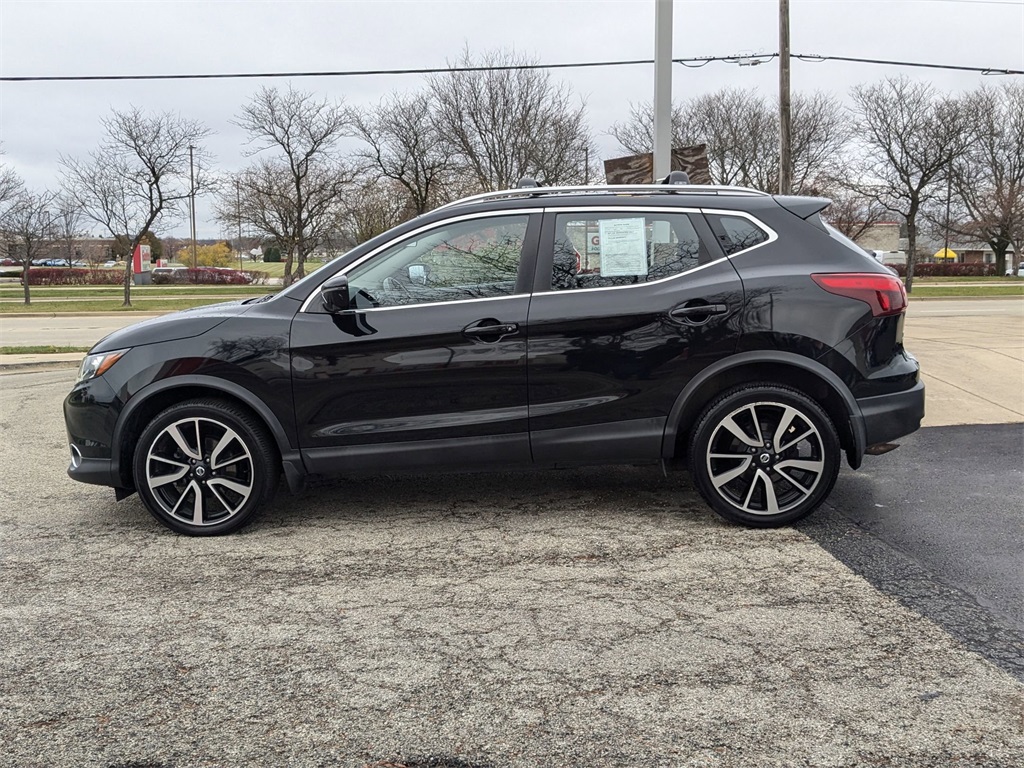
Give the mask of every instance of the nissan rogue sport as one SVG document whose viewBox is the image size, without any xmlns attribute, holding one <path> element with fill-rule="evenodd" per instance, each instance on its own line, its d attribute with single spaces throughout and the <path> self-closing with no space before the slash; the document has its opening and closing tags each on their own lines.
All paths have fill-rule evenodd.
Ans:
<svg viewBox="0 0 1024 768">
<path fill-rule="evenodd" d="M 775 196 L 744 188 L 687 185 L 671 176 L 659 185 L 541 188 L 527 181 L 516 189 L 478 195 L 439 208 L 372 239 L 275 295 L 177 312 L 116 331 L 92 347 L 64 404 L 73 479 L 113 487 L 119 500 L 135 491 L 158 522 L 187 535 L 213 535 L 236 530 L 273 498 L 280 478 L 296 493 L 309 475 L 566 466 L 621 463 L 688 468 L 703 499 L 724 519 L 752 526 L 788 525 L 812 512 L 831 493 L 843 456 L 851 467 L 919 427 L 925 407 L 918 362 L 902 347 L 906 294 L 898 278 L 820 218 L 828 199 Z"/>
</svg>

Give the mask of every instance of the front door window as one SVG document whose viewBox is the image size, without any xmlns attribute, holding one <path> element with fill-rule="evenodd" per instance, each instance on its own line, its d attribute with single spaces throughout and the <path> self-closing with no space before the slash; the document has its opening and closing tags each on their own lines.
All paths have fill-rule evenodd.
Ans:
<svg viewBox="0 0 1024 768">
<path fill-rule="evenodd" d="M 348 275 L 351 293 L 357 309 L 400 306 L 508 296 L 515 293 L 528 219 L 526 214 L 465 220 L 447 224 L 392 247 L 352 270 Z"/>
</svg>

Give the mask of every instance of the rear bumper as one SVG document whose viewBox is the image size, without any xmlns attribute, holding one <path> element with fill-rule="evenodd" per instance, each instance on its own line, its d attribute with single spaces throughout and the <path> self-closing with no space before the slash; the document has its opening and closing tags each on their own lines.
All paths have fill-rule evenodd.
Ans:
<svg viewBox="0 0 1024 768">
<path fill-rule="evenodd" d="M 865 438 L 865 447 L 893 440 L 911 433 L 919 429 L 925 413 L 925 385 L 920 379 L 911 389 L 900 392 L 858 399 L 857 402 L 860 408 Z"/>
</svg>

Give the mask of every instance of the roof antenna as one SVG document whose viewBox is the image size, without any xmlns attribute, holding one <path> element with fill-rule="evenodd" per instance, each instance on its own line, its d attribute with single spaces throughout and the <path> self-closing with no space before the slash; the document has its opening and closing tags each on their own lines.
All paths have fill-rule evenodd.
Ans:
<svg viewBox="0 0 1024 768">
<path fill-rule="evenodd" d="M 689 185 L 690 181 L 687 173 L 680 171 L 671 171 L 662 181 L 661 183 L 667 185 Z"/>
<path fill-rule="evenodd" d="M 540 184 L 534 178 L 528 177 L 522 177 L 517 184 L 517 188 L 521 189 L 530 188 L 539 188 Z"/>
</svg>

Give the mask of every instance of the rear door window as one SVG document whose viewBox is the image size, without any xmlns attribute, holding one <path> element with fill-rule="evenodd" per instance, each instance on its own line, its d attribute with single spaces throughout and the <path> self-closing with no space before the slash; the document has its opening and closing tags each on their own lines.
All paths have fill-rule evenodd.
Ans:
<svg viewBox="0 0 1024 768">
<path fill-rule="evenodd" d="M 683 273 L 709 261 L 710 257 L 688 213 L 628 211 L 624 212 L 589 212 L 556 214 L 551 287 L 557 291 L 632 285 L 664 279 Z"/>
</svg>

